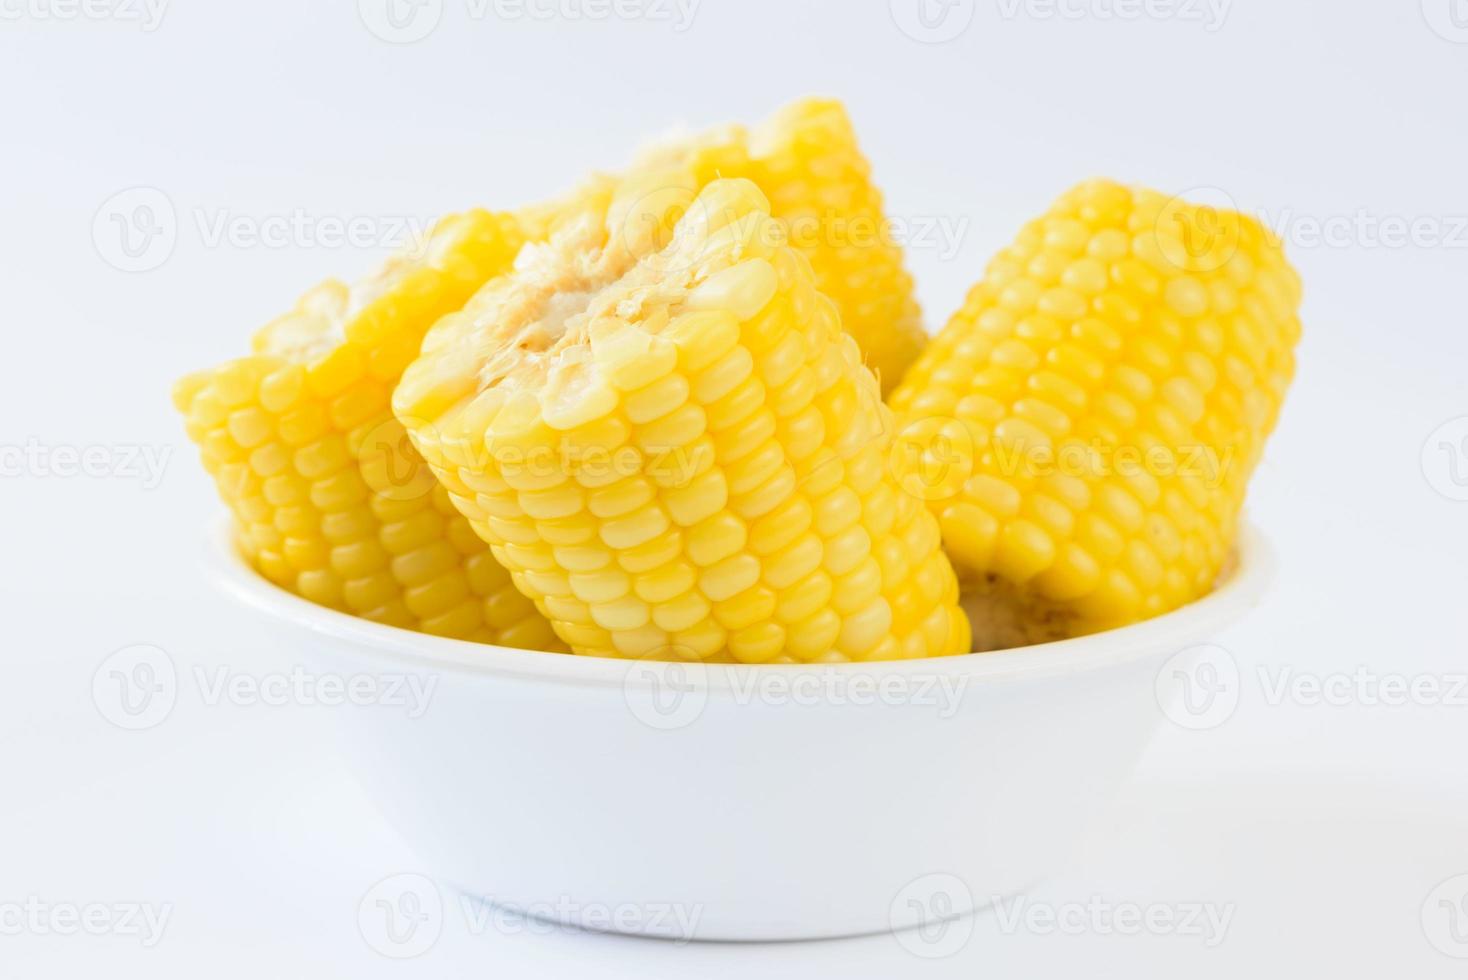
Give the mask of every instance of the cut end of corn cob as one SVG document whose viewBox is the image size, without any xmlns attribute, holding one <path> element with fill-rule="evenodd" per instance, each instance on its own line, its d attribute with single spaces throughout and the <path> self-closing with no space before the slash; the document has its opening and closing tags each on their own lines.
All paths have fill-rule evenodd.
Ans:
<svg viewBox="0 0 1468 980">
<path fill-rule="evenodd" d="M 886 466 L 891 420 L 854 340 L 842 333 L 836 304 L 817 291 L 809 262 L 785 242 L 763 193 L 747 179 L 711 182 L 678 220 L 631 185 L 565 227 L 549 244 L 527 247 L 513 274 L 485 287 L 464 310 L 439 322 L 395 393 L 394 408 L 457 506 L 575 652 L 591 655 L 755 662 L 874 660 L 966 653 L 970 642 L 952 569 L 940 548 L 937 524 L 919 500 L 901 491 Z"/>
<path fill-rule="evenodd" d="M 353 288 L 330 281 L 308 292 L 293 311 L 256 334 L 254 355 L 185 378 L 174 388 L 175 403 L 236 521 L 238 547 L 264 576 L 314 602 L 389 624 L 438 634 L 534 649 L 560 649 L 549 625 L 513 587 L 508 575 L 469 528 L 417 455 L 390 409 L 391 392 L 431 323 L 460 306 L 485 281 L 509 268 L 525 237 L 515 217 L 477 211 L 441 220 L 422 250 L 392 259 L 379 274 Z"/>
<path fill-rule="evenodd" d="M 1273 427 L 1293 373 L 1301 285 L 1274 236 L 1250 218 L 1096 180 L 1069 192 L 992 262 L 986 274 L 890 399 L 904 426 L 898 440 L 906 484 L 927 497 L 941 524 L 946 549 L 979 604 L 974 607 L 976 633 L 992 624 L 999 637 L 979 637 L 981 649 L 1007 642 L 1011 622 L 1030 640 L 1086 633 L 1147 618 L 1190 602 L 1211 590 L 1230 554 L 1247 483 Z"/>
<path fill-rule="evenodd" d="M 860 149 L 852 123 L 840 101 L 809 98 L 788 106 L 751 131 L 739 126 L 722 127 L 696 137 L 670 140 L 645 152 L 634 169 L 651 174 L 684 171 L 690 175 L 692 193 L 717 178 L 750 178 L 768 195 L 772 215 L 785 226 L 789 242 L 810 261 L 818 289 L 837 303 L 845 330 L 856 339 L 869 367 L 878 374 L 884 393 L 894 386 L 928 341 L 900 245 L 892 240 L 881 193 L 872 182 L 870 164 Z"/>
</svg>

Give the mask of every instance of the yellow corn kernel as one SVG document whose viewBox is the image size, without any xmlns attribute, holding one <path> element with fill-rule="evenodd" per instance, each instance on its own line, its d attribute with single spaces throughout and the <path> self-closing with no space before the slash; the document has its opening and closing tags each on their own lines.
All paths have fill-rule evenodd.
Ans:
<svg viewBox="0 0 1468 980">
<path fill-rule="evenodd" d="M 1248 218 L 1097 180 L 1071 190 L 1002 253 L 890 398 L 907 439 L 927 448 L 931 433 L 961 424 L 974 436 L 942 444 L 963 481 L 923 484 L 923 496 L 939 519 L 947 551 L 964 580 L 980 649 L 1094 631 L 1169 611 L 1209 591 L 1228 558 L 1246 488 L 1290 383 L 1299 333 L 1300 282 L 1273 235 Z M 909 483 L 924 474 L 908 467 Z"/>
<path fill-rule="evenodd" d="M 841 328 L 835 305 L 816 291 L 810 264 L 789 246 L 745 247 L 777 238 L 769 202 L 747 179 L 710 182 L 669 235 L 625 235 L 642 205 L 622 189 L 544 244 L 527 247 L 512 274 L 489 284 L 459 314 L 438 323 L 394 394 L 394 409 L 444 484 L 489 489 L 452 498 L 576 654 L 776 662 L 957 654 L 970 649 L 953 570 L 941 553 L 936 518 L 914 502 L 906 505 L 884 463 L 893 430 L 875 378 Z M 642 451 L 615 459 L 615 476 L 586 491 L 566 469 L 537 475 L 536 487 L 506 494 L 494 488 L 516 484 L 525 454 L 563 461 L 568 444 L 589 452 L 610 431 Z M 814 449 L 804 428 L 792 439 L 775 421 L 783 407 L 806 405 L 825 419 Z M 440 433 L 461 431 L 472 420 L 485 451 L 464 458 L 444 443 Z M 893 539 L 917 574 L 887 579 L 878 554 Z M 631 378 L 627 351 L 666 350 L 653 369 Z M 566 521 L 590 530 L 580 552 L 559 540 Z M 655 473 L 659 454 L 695 462 Z M 491 394 L 504 406 L 497 414 L 474 413 Z M 512 541 L 504 521 L 535 536 Z"/>
</svg>

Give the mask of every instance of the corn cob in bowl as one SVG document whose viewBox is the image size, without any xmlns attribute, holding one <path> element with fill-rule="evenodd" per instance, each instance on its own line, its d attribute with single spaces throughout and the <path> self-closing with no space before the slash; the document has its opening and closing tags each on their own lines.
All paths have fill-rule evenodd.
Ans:
<svg viewBox="0 0 1468 980">
<path fill-rule="evenodd" d="M 377 275 L 351 288 L 333 280 L 307 293 L 290 313 L 258 332 L 253 355 L 187 377 L 175 387 L 175 402 L 237 524 L 239 545 L 264 576 L 314 601 L 393 625 L 528 648 L 560 648 L 545 624 L 470 530 L 410 446 L 386 403 L 403 367 L 413 357 L 428 326 L 463 303 L 482 283 L 508 270 L 521 244 L 545 239 L 567 217 L 608 199 L 615 190 L 641 197 L 645 210 L 684 206 L 723 168 L 759 175 L 781 203 L 782 215 L 806 228 L 805 249 L 849 320 L 878 353 L 872 362 L 890 379 L 915 355 L 922 329 L 899 249 L 880 240 L 855 246 L 831 239 L 828 226 L 854 221 L 880 224 L 881 202 L 839 103 L 810 101 L 791 106 L 751 134 L 737 126 L 662 145 L 619 176 L 594 177 L 570 196 L 508 214 L 470 213 L 442 221 L 421 256 L 397 258 Z"/>
<path fill-rule="evenodd" d="M 545 244 L 526 248 L 513 274 L 488 285 L 461 311 L 435 325 L 395 393 L 393 408 L 457 505 L 574 652 L 588 655 L 752 662 L 875 660 L 967 653 L 969 636 L 952 569 L 940 548 L 937 524 L 918 499 L 902 492 L 885 467 L 892 422 L 854 340 L 842 333 L 836 304 L 817 290 L 808 260 L 789 246 L 764 194 L 748 180 L 717 180 L 705 188 L 675 225 L 635 187 L 625 187 Z"/>
<path fill-rule="evenodd" d="M 878 375 L 884 394 L 892 389 L 928 341 L 901 246 L 892 239 L 880 192 L 871 180 L 871 166 L 861 150 L 849 115 L 838 100 L 812 98 L 794 102 L 753 128 L 728 126 L 649 148 L 632 169 L 663 176 L 659 192 L 669 204 L 689 204 L 701 188 L 716 178 L 749 178 L 769 197 L 772 215 L 786 227 L 790 244 L 810 260 L 818 289 L 837 303 L 844 329 L 855 338 L 868 364 Z"/>
<path fill-rule="evenodd" d="M 1069 191 L 1002 252 L 890 398 L 903 427 L 892 457 L 908 491 L 924 496 L 941 524 L 945 547 L 961 576 L 979 650 L 1092 633 L 1168 612 L 1209 592 L 1229 557 L 1245 492 L 1293 376 L 1301 285 L 1275 237 L 1251 218 L 1096 180 Z"/>
<path fill-rule="evenodd" d="M 253 355 L 184 377 L 175 387 L 174 401 L 236 523 L 238 548 L 266 578 L 314 602 L 380 622 L 438 634 L 533 649 L 558 648 L 548 624 L 514 588 L 507 573 L 468 526 L 411 447 L 390 410 L 390 395 L 405 366 L 416 356 L 423 334 L 440 316 L 458 308 L 486 280 L 508 269 L 526 236 L 517 216 L 474 211 L 439 221 L 422 250 L 397 256 L 376 275 L 353 287 L 331 280 L 308 292 L 293 310 L 256 334 Z"/>
</svg>

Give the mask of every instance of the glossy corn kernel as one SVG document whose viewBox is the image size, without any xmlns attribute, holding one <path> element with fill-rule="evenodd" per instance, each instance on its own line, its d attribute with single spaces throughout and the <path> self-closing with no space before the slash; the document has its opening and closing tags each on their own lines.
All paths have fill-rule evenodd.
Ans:
<svg viewBox="0 0 1468 980">
<path fill-rule="evenodd" d="M 1079 634 L 1143 619 L 1180 606 L 1210 591 L 1229 557 L 1245 490 L 1292 378 L 1301 287 L 1276 238 L 1247 217 L 1097 180 L 1074 188 L 1004 250 L 890 399 L 903 424 L 895 454 L 909 490 L 927 497 L 942 526 L 945 547 L 976 602 L 970 607 L 980 648 Z"/>
<path fill-rule="evenodd" d="M 785 225 L 789 243 L 810 260 L 818 289 L 837 303 L 845 330 L 856 339 L 869 367 L 877 372 L 884 392 L 893 387 L 926 343 L 927 337 L 901 250 L 885 217 L 881 193 L 871 181 L 871 166 L 860 150 L 851 121 L 840 101 L 809 99 L 790 105 L 751 131 L 731 125 L 692 139 L 673 141 L 644 155 L 637 169 L 687 168 L 693 177 L 687 198 L 715 178 L 751 178 L 768 195 L 773 215 Z"/>
<path fill-rule="evenodd" d="M 405 366 L 416 356 L 423 334 L 442 314 L 459 308 L 485 280 L 508 269 L 524 238 L 517 218 L 477 211 L 440 221 L 422 251 L 394 258 L 377 276 L 354 287 L 330 281 L 307 293 L 292 312 L 265 327 L 255 336 L 255 355 L 186 377 L 175 387 L 175 402 L 221 495 L 234 514 L 239 548 L 265 577 L 313 601 L 380 622 L 438 634 L 535 649 L 560 649 L 545 619 L 514 589 L 509 576 L 452 506 L 390 412 L 390 395 Z"/>
<path fill-rule="evenodd" d="M 665 244 L 663 212 L 644 212 L 633 188 L 546 245 L 526 248 L 514 274 L 494 283 L 432 330 L 394 396 L 394 408 L 457 505 L 575 652 L 587 655 L 764 662 L 871 660 L 965 653 L 969 637 L 951 566 L 941 552 L 937 524 L 918 499 L 900 491 L 885 465 L 893 429 L 874 380 L 832 301 L 817 291 L 807 259 L 787 245 L 762 193 L 748 180 L 719 180 L 700 193 Z"/>
</svg>

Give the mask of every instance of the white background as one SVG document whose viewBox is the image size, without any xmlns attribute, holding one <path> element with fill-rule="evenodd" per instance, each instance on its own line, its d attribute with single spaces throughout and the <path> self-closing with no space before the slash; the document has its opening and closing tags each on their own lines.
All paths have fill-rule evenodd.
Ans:
<svg viewBox="0 0 1468 980">
<path fill-rule="evenodd" d="M 0 588 L 6 620 L 0 702 L 0 903 L 149 903 L 172 914 L 156 947 L 131 936 L 0 934 L 0 976 L 639 976 L 1095 976 L 1462 976 L 1468 947 L 1468 908 L 1459 915 L 1462 943 L 1421 912 L 1438 883 L 1468 872 L 1468 705 L 1371 705 L 1369 690 L 1339 705 L 1270 702 L 1258 671 L 1450 677 L 1465 670 L 1468 501 L 1468 365 L 1467 2 L 1184 1 L 958 0 L 935 31 L 905 33 L 916 4 L 902 0 L 703 0 L 686 23 L 664 3 L 620 6 L 650 16 L 590 20 L 577 0 L 530 0 L 546 20 L 458 0 L 428 3 L 409 27 L 437 26 L 417 43 L 389 44 L 370 31 L 383 3 L 172 0 L 155 24 L 140 1 L 0 0 L 0 447 Z M 327 709 L 207 703 L 187 680 L 168 720 L 146 732 L 120 731 L 92 704 L 92 673 L 113 650 L 142 642 L 166 649 L 187 679 L 196 665 L 263 674 L 292 664 L 198 574 L 200 543 L 220 509 L 169 404 L 177 375 L 243 352 L 248 334 L 319 277 L 365 272 L 386 248 L 341 246 L 308 229 L 275 246 L 214 236 L 221 220 L 247 233 L 299 212 L 306 222 L 361 217 L 380 246 L 402 216 L 419 220 L 476 203 L 504 208 L 555 193 L 590 168 L 620 165 L 642 139 L 676 126 L 756 119 L 803 93 L 846 100 L 895 217 L 960 229 L 957 249 L 915 240 L 909 257 L 933 328 L 958 302 L 995 250 L 1063 188 L 1090 174 L 1229 197 L 1282 231 L 1307 287 L 1298 381 L 1251 494 L 1250 511 L 1279 549 L 1283 570 L 1263 609 L 1220 640 L 1242 668 L 1237 712 L 1206 732 L 1167 728 L 1079 864 L 1033 899 L 1232 906 L 1232 926 L 1217 947 L 1180 935 L 1040 935 L 981 917 L 951 957 L 917 958 L 892 937 L 785 946 L 682 946 L 562 932 L 474 933 L 454 914 L 423 958 L 401 964 L 378 956 L 357 932 L 357 903 L 376 880 L 414 869 L 413 859 L 342 772 L 326 739 Z M 174 228 L 127 271 L 115 215 L 143 220 L 151 214 Z M 55 474 L 68 448 L 104 447 L 92 476 Z M 127 463 L 133 446 L 167 461 L 156 481 Z"/>
</svg>

